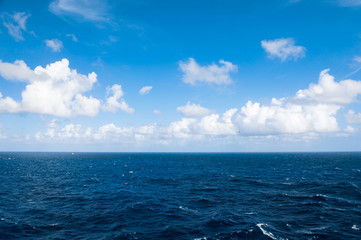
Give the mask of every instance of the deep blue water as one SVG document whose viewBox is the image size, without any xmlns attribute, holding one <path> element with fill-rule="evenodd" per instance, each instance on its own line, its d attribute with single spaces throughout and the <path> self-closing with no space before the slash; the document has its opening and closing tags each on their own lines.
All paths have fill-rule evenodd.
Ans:
<svg viewBox="0 0 361 240">
<path fill-rule="evenodd" d="M 0 153 L 0 239 L 202 239 L 361 239 L 361 153 L 324 153 L 202 154 L 74 153 Z"/>
</svg>

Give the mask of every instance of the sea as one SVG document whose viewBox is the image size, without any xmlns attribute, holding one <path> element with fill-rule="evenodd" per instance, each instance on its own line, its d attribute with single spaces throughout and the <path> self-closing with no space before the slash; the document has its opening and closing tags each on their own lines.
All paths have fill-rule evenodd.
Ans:
<svg viewBox="0 0 361 240">
<path fill-rule="evenodd" d="M 243 239 L 361 239 L 361 152 L 325 153 L 37 153 L 1 152 L 0 157 L 0 239 L 161 239 L 184 240 Z"/>
</svg>

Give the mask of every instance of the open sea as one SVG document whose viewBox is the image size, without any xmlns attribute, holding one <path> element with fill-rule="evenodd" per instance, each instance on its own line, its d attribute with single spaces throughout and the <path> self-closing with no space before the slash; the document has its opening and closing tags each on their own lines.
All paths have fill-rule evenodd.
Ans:
<svg viewBox="0 0 361 240">
<path fill-rule="evenodd" d="M 361 239 L 361 153 L 185 153 L 7 153 L 0 153 L 0 239 L 173 239 L 201 240 L 226 239 Z"/>
</svg>

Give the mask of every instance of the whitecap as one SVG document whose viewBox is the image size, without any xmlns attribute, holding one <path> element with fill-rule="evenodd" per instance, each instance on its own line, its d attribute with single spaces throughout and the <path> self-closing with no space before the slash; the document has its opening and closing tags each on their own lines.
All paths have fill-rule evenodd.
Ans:
<svg viewBox="0 0 361 240">
<path fill-rule="evenodd" d="M 255 215 L 257 213 L 251 212 L 247 212 L 244 214 L 249 215 Z"/>
<path fill-rule="evenodd" d="M 187 207 L 179 206 L 180 209 L 187 212 L 191 212 L 195 213 L 199 211 L 191 209 L 190 209 Z"/>
<path fill-rule="evenodd" d="M 259 227 L 259 228 L 262 232 L 263 234 L 269 237 L 274 240 L 278 240 L 277 239 L 273 234 L 273 233 L 267 231 L 261 226 L 265 226 L 267 227 L 268 225 L 263 223 L 259 223 L 258 225 L 257 223 L 257 227 Z"/>
<path fill-rule="evenodd" d="M 351 228 L 354 230 L 360 230 L 360 228 L 356 227 L 358 226 L 354 224 Z"/>
</svg>

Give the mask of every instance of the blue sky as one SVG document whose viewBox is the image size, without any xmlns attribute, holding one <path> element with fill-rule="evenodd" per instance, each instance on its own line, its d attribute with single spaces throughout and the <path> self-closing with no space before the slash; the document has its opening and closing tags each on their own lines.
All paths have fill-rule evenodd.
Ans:
<svg viewBox="0 0 361 240">
<path fill-rule="evenodd" d="M 240 1 L 222 0 L 196 1 L 128 0 L 116 1 L 84 0 L 20 1 L 1 0 L 0 8 L 0 151 L 253 151 L 361 151 L 361 108 L 360 104 L 361 82 L 361 0 L 308 0 Z"/>
</svg>

